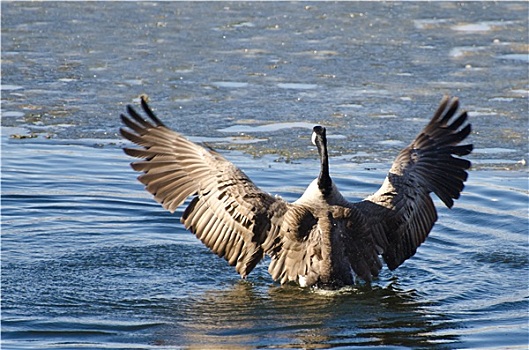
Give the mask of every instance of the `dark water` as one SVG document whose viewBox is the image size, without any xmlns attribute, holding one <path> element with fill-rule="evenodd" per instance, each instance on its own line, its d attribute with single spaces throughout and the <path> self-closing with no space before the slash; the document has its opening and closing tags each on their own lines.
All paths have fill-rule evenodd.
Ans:
<svg viewBox="0 0 529 350">
<path fill-rule="evenodd" d="M 249 349 L 254 348 L 527 348 L 528 340 L 529 285 L 527 104 L 528 100 L 527 2 L 498 3 L 196 3 L 50 3 L 2 2 L 2 349 L 145 348 Z M 443 94 L 458 95 L 473 120 L 475 152 L 470 156 L 474 166 L 461 199 L 452 210 L 439 207 L 439 222 L 416 255 L 393 273 L 385 269 L 371 287 L 357 286 L 331 293 L 273 284 L 263 263 L 244 281 L 222 260 L 217 258 L 179 225 L 180 210 L 174 216 L 163 211 L 138 184 L 116 134 L 124 104 L 133 102 L 144 92 L 171 126 L 221 149 L 262 188 L 294 201 L 317 173 L 314 149 L 309 146 L 309 127 L 318 122 L 330 127 L 331 171 L 340 189 L 351 200 L 358 200 L 377 190 L 396 153 L 418 132 Z"/>
</svg>

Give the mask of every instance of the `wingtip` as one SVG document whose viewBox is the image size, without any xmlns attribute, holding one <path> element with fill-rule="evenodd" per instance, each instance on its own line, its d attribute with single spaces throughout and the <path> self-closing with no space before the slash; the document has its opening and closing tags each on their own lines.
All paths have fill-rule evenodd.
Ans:
<svg viewBox="0 0 529 350">
<path fill-rule="evenodd" d="M 140 97 L 140 102 L 143 109 L 146 110 L 150 110 L 150 106 L 149 108 L 146 98 L 143 96 Z"/>
<path fill-rule="evenodd" d="M 157 117 L 148 104 L 147 101 L 144 96 L 141 96 L 141 106 L 144 111 L 149 117 L 153 121 L 154 121 L 157 126 L 165 126 L 165 124 Z"/>
<path fill-rule="evenodd" d="M 448 95 L 444 95 L 441 100 L 437 109 L 434 114 L 434 116 L 431 121 L 431 122 L 435 122 L 441 118 L 444 114 L 444 112 L 448 104 L 450 98 Z"/>
<path fill-rule="evenodd" d="M 129 104 L 126 107 L 127 112 L 130 116 L 131 115 L 137 114 L 137 113 L 133 106 Z"/>
<path fill-rule="evenodd" d="M 132 157 L 137 157 L 136 151 L 138 150 L 136 149 L 134 149 L 126 147 L 124 149 L 123 147 L 123 152 L 128 155 Z"/>
<path fill-rule="evenodd" d="M 455 113 L 459 107 L 459 97 L 451 97 L 448 95 L 444 95 L 441 100 L 432 120 L 432 122 L 439 122 L 442 124 L 446 124 Z"/>
<path fill-rule="evenodd" d="M 128 133 L 127 130 L 126 131 L 124 127 L 120 127 L 119 130 L 119 132 L 121 136 L 122 137 L 126 139 L 129 139 L 124 135 Z"/>
</svg>

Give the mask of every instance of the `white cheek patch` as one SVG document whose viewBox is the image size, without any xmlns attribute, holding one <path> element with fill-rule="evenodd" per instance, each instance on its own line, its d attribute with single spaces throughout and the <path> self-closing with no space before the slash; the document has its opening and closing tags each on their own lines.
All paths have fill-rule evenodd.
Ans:
<svg viewBox="0 0 529 350">
<path fill-rule="evenodd" d="M 315 132 L 313 132 L 311 136 L 311 140 L 312 144 L 316 146 L 316 138 L 317 136 Z"/>
</svg>

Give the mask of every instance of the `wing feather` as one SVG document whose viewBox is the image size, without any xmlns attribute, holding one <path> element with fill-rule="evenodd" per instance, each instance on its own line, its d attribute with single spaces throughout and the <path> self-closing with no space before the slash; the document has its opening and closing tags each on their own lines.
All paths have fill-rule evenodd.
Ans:
<svg viewBox="0 0 529 350">
<path fill-rule="evenodd" d="M 429 193 L 434 192 L 448 208 L 452 208 L 454 199 L 458 199 L 468 177 L 467 170 L 472 166 L 468 160 L 454 157 L 468 155 L 473 149 L 472 144 L 458 145 L 471 133 L 471 125 L 467 124 L 468 114 L 464 112 L 454 118 L 459 106 L 457 98 L 452 99 L 444 97 L 432 119 L 411 144 L 400 152 L 393 164 L 389 173 L 380 189 L 360 203 L 355 203 L 354 207 L 359 209 L 367 219 L 377 244 L 382 248 L 384 260 L 390 269 L 395 269 L 407 259 L 415 254 L 416 250 L 425 240 L 437 219 L 437 213 Z"/>
<path fill-rule="evenodd" d="M 268 240 L 267 245 L 269 254 L 272 258 L 269 268 L 269 272 L 274 280 L 278 281 L 282 284 L 293 282 L 303 285 L 311 285 L 317 281 L 319 276 L 319 264 L 323 263 L 322 257 L 320 253 L 321 236 L 318 230 L 318 220 L 313 214 L 312 209 L 302 205 L 292 205 L 286 213 L 283 222 L 283 227 L 278 229 L 282 230 L 274 242 Z"/>
<path fill-rule="evenodd" d="M 132 168 L 144 173 L 137 178 L 164 208 L 173 212 L 190 196 L 195 196 L 186 209 L 181 219 L 187 229 L 191 230 L 202 242 L 218 255 L 225 258 L 244 278 L 262 258 L 264 253 L 274 247 L 277 251 L 282 248 L 270 242 L 277 242 L 283 215 L 288 209 L 287 203 L 262 191 L 240 170 L 218 153 L 200 146 L 186 139 L 181 135 L 169 129 L 158 119 L 143 99 L 141 105 L 144 113 L 150 118 L 145 120 L 131 105 L 127 107 L 128 116 L 120 115 L 125 127 L 121 129 L 121 135 L 142 148 L 124 148 L 125 154 L 143 159 L 131 164 Z"/>
<path fill-rule="evenodd" d="M 354 273 L 365 281 L 370 282 L 372 278 L 377 276 L 382 266 L 379 256 L 380 250 L 375 240 L 375 236 L 376 231 L 374 227 L 368 226 L 369 223 L 361 211 L 360 211 L 352 205 L 350 208 L 339 207 L 334 210 L 333 217 L 338 220 L 338 223 L 342 222 L 344 223 L 342 239 L 345 246 L 345 254 Z"/>
</svg>

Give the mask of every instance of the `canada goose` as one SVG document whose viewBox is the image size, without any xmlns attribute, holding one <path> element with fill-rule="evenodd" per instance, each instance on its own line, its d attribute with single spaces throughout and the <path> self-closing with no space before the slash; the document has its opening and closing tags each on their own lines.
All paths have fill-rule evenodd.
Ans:
<svg viewBox="0 0 529 350">
<path fill-rule="evenodd" d="M 467 160 L 452 156 L 466 156 L 473 150 L 473 144 L 459 145 L 470 133 L 471 125 L 467 123 L 467 113 L 463 112 L 450 123 L 459 106 L 458 98 L 444 97 L 431 120 L 410 145 L 399 153 L 381 187 L 377 192 L 358 203 L 348 202 L 340 193 L 329 175 L 326 130 L 320 126 L 314 126 L 312 139 L 318 150 L 321 163 L 320 175 L 309 186 L 299 199 L 291 203 L 262 191 L 239 169 L 217 152 L 194 143 L 165 126 L 155 115 L 143 98 L 140 105 L 150 120 L 145 120 L 129 105 L 127 109 L 129 116 L 121 115 L 123 123 L 129 128 L 120 128 L 121 135 L 142 148 L 124 148 L 125 154 L 144 159 L 130 164 L 133 169 L 144 173 L 137 178 L 163 207 L 173 213 L 189 196 L 194 196 L 181 217 L 181 222 L 218 256 L 224 257 L 244 279 L 267 253 L 271 258 L 269 271 L 273 279 L 282 283 L 294 282 L 302 286 L 338 287 L 355 283 L 356 276 L 368 282 L 380 272 L 382 265 L 379 254 L 392 271 L 413 255 L 426 238 L 438 217 L 430 193 L 434 192 L 450 209 L 463 189 L 471 163 Z"/>
</svg>

